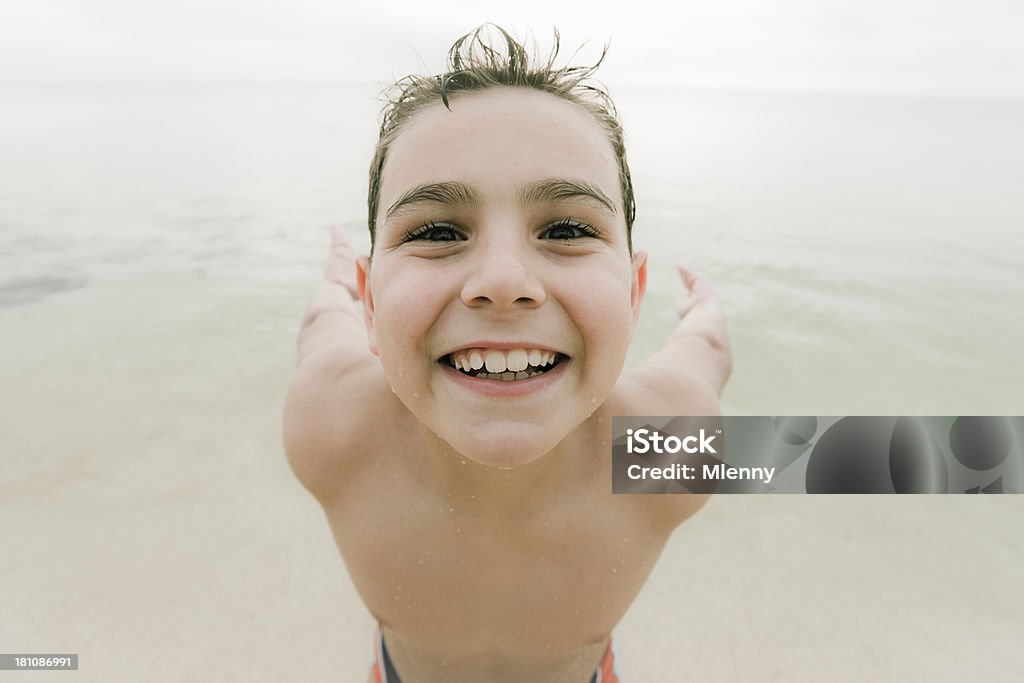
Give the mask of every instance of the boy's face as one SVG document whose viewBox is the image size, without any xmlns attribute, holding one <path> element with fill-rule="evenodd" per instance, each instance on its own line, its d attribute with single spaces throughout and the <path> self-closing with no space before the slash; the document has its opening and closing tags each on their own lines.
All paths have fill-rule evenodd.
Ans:
<svg viewBox="0 0 1024 683">
<path fill-rule="evenodd" d="M 450 112 L 439 102 L 420 111 L 404 127 L 391 146 L 383 172 L 373 264 L 363 261 L 362 291 L 371 350 L 378 354 L 389 382 L 401 401 L 431 430 L 465 456 L 477 462 L 507 467 L 529 463 L 552 449 L 607 399 L 620 373 L 639 310 L 646 276 L 644 253 L 629 254 L 616 159 L 602 127 L 586 109 L 550 94 L 521 88 L 496 88 L 454 96 Z"/>
</svg>

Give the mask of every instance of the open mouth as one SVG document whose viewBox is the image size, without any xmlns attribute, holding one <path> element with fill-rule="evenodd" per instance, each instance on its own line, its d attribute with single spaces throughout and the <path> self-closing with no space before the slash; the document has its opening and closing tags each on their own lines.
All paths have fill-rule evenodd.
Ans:
<svg viewBox="0 0 1024 683">
<path fill-rule="evenodd" d="M 545 374 L 569 358 L 557 352 L 537 349 L 515 349 L 505 350 L 474 348 L 457 351 L 442 357 L 441 362 L 449 365 L 464 374 L 474 378 L 504 381 L 518 381 Z"/>
</svg>

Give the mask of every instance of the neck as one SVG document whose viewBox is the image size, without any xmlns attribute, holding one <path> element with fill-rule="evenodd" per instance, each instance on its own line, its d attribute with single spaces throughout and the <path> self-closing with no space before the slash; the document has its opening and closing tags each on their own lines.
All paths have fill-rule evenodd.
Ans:
<svg viewBox="0 0 1024 683">
<path fill-rule="evenodd" d="M 502 518 L 527 515 L 565 497 L 568 492 L 595 476 L 603 461 L 595 461 L 590 429 L 583 428 L 595 418 L 591 417 L 579 428 L 575 429 L 554 448 L 530 463 L 512 468 L 504 468 L 476 463 L 462 455 L 426 427 L 420 426 L 423 475 L 431 481 L 443 500 L 451 506 L 473 511 L 477 514 Z"/>
</svg>

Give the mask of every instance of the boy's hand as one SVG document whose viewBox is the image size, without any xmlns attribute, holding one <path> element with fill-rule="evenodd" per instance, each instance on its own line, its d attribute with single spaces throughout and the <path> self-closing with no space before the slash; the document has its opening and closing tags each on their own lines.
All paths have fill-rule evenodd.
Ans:
<svg viewBox="0 0 1024 683">
<path fill-rule="evenodd" d="M 347 358 L 364 359 L 370 355 L 362 313 L 354 302 L 359 300 L 356 258 L 351 242 L 344 229 L 337 225 L 331 225 L 331 245 L 325 271 L 304 318 L 298 341 L 299 362 L 316 350 L 326 348 Z"/>
<path fill-rule="evenodd" d="M 708 354 L 702 354 L 702 370 L 719 394 L 732 370 L 732 357 L 723 308 L 708 278 L 691 268 L 678 263 L 677 268 L 687 292 L 677 305 L 676 310 L 681 319 L 672 336 L 673 340 L 688 342 L 692 340 L 707 344 Z"/>
<path fill-rule="evenodd" d="M 357 286 L 355 261 L 356 256 L 349 237 L 344 229 L 338 224 L 331 224 L 331 245 L 324 276 L 326 280 L 344 286 L 354 300 L 360 300 Z"/>
<path fill-rule="evenodd" d="M 687 291 L 677 304 L 676 310 L 681 320 L 678 330 L 704 335 L 722 336 L 727 344 L 724 313 L 717 296 L 709 280 L 697 271 L 677 263 L 677 270 Z"/>
<path fill-rule="evenodd" d="M 685 389 L 696 378 L 713 393 L 715 401 L 719 397 L 732 370 L 732 357 L 723 309 L 708 279 L 696 271 L 683 265 L 676 266 L 686 291 L 675 308 L 681 320 L 664 346 L 631 372 L 650 395 L 665 397 L 670 412 L 661 414 L 683 414 L 694 408 L 684 400 L 694 393 Z"/>
</svg>

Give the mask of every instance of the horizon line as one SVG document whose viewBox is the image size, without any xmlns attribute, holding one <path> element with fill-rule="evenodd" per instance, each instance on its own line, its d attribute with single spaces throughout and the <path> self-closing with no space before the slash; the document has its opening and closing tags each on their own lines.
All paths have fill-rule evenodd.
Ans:
<svg viewBox="0 0 1024 683">
<path fill-rule="evenodd" d="M 812 95 L 823 96 L 887 97 L 915 99 L 956 99 L 1004 101 L 1024 100 L 1024 93 L 1006 93 L 911 90 L 871 90 L 856 88 L 823 88 L 734 84 L 718 84 L 677 82 L 659 83 L 640 81 L 618 81 L 609 79 L 602 82 L 610 89 L 635 87 L 646 88 L 664 88 L 714 92 L 742 92 L 764 94 Z M 0 88 L 17 87 L 139 86 L 366 86 L 379 88 L 389 87 L 387 82 L 370 79 L 288 79 L 158 79 L 154 80 L 126 79 L 88 79 L 66 80 L 50 79 L 28 80 L 0 80 Z"/>
</svg>

